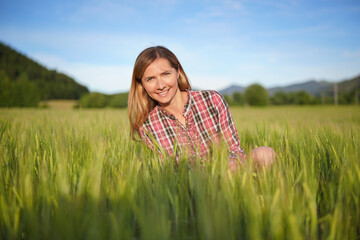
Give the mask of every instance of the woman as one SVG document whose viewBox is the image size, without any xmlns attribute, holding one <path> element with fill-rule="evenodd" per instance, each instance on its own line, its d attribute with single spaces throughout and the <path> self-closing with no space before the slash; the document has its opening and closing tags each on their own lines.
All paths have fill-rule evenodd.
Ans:
<svg viewBox="0 0 360 240">
<path fill-rule="evenodd" d="M 246 156 L 240 145 L 240 141 L 227 104 L 223 97 L 215 91 L 192 91 L 188 78 L 176 56 L 169 49 L 159 46 L 148 48 L 141 52 L 137 58 L 134 67 L 128 103 L 128 110 L 131 126 L 131 134 L 134 139 L 137 133 L 149 147 L 159 153 L 163 158 L 167 155 L 178 157 L 181 153 L 191 157 L 199 157 L 205 160 L 210 153 L 213 145 L 219 143 L 222 139 L 226 142 L 229 152 L 229 166 L 231 170 L 235 170 L 239 161 L 244 163 Z M 261 147 L 252 151 L 250 156 L 257 165 L 268 167 L 275 158 L 275 153 L 271 148 Z"/>
</svg>

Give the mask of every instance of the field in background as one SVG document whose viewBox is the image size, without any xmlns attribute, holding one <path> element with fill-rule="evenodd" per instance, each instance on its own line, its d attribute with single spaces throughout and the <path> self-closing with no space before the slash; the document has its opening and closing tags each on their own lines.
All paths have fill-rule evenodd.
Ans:
<svg viewBox="0 0 360 240">
<path fill-rule="evenodd" d="M 78 104 L 78 100 L 48 100 L 46 101 L 41 101 L 39 104 L 40 107 L 45 107 L 53 109 L 66 109 L 70 110 L 70 109 L 74 108 L 74 106 Z"/>
<path fill-rule="evenodd" d="M 268 171 L 255 172 L 249 164 L 245 164 L 233 175 L 227 171 L 226 145 L 215 149 L 211 161 L 202 163 L 197 162 L 190 168 L 186 158 L 181 159 L 180 164 L 175 166 L 172 159 L 163 162 L 143 145 L 130 139 L 126 110 L 115 110 L 19 109 L 0 109 L 0 239 L 7 239 L 318 239 L 360 239 L 360 111 L 359 107 L 315 107 L 231 108 L 243 148 L 248 152 L 256 146 L 272 146 L 279 156 L 276 164 Z"/>
</svg>

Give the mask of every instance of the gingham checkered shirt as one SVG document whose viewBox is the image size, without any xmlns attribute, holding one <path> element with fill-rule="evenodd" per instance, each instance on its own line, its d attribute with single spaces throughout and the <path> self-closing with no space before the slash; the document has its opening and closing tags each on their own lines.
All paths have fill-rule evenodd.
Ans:
<svg viewBox="0 0 360 240">
<path fill-rule="evenodd" d="M 186 126 L 180 123 L 174 115 L 168 113 L 158 105 L 150 112 L 148 117 L 139 130 L 141 137 L 151 149 L 155 149 L 164 157 L 164 155 L 175 156 L 178 158 L 179 154 L 188 154 L 192 157 L 199 157 L 202 159 L 206 159 L 210 153 L 210 150 L 213 144 L 218 144 L 222 138 L 227 143 L 230 155 L 230 159 L 238 159 L 244 162 L 245 156 L 244 150 L 241 148 L 239 138 L 228 106 L 222 95 L 214 91 L 188 91 L 188 96 L 187 101 L 184 107 L 183 114 L 185 118 Z"/>
</svg>

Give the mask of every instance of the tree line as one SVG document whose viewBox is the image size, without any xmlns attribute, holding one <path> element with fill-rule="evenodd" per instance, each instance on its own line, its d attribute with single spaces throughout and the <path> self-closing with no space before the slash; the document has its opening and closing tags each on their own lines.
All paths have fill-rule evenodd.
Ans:
<svg viewBox="0 0 360 240">
<path fill-rule="evenodd" d="M 252 84 L 242 93 L 236 92 L 231 95 L 224 95 L 224 97 L 230 106 L 242 106 L 246 105 L 255 106 L 278 105 L 304 105 L 327 104 L 334 104 L 334 94 L 325 93 L 319 96 L 314 96 L 306 91 L 304 90 L 293 92 L 289 92 L 279 91 L 270 96 L 265 88 L 259 84 Z M 360 92 L 352 90 L 345 92 L 341 92 L 337 94 L 337 104 L 357 104 Z"/>
<path fill-rule="evenodd" d="M 79 104 L 74 107 L 77 108 L 108 108 L 106 107 L 113 108 L 125 108 L 127 107 L 128 97 L 128 92 L 124 93 L 115 94 L 109 95 L 97 92 L 91 92 L 93 93 L 86 94 L 81 97 L 78 103 Z"/>
</svg>

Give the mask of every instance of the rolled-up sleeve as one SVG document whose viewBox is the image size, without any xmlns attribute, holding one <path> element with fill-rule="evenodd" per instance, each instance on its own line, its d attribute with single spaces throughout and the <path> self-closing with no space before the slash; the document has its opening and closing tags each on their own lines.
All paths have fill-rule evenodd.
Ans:
<svg viewBox="0 0 360 240">
<path fill-rule="evenodd" d="M 245 161 L 246 154 L 242 147 L 241 147 L 239 138 L 238 133 L 235 126 L 230 110 L 226 101 L 221 94 L 217 93 L 216 94 L 214 100 L 215 104 L 217 107 L 219 114 L 219 124 L 220 130 L 225 142 L 227 143 L 229 149 L 230 159 L 230 160 L 234 160 L 237 159 L 243 162 Z"/>
</svg>

